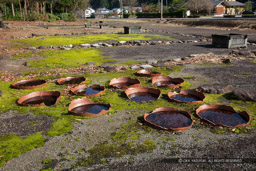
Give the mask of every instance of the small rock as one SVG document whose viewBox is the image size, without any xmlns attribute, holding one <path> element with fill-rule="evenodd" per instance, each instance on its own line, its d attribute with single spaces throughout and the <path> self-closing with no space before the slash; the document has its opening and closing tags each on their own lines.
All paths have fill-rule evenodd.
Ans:
<svg viewBox="0 0 256 171">
<path fill-rule="evenodd" d="M 84 44 L 80 44 L 79 46 L 84 47 L 91 47 L 91 44 L 86 44 L 88 43 Z"/>
<path fill-rule="evenodd" d="M 213 94 L 223 94 L 228 93 L 233 91 L 234 89 L 232 85 L 227 85 L 227 86 L 219 84 L 213 84 L 211 85 L 204 85 L 197 88 L 197 90 L 199 90 L 201 92 Z"/>
<path fill-rule="evenodd" d="M 0 96 L 2 96 L 2 91 L 0 89 Z"/>
<path fill-rule="evenodd" d="M 140 67 L 144 69 L 153 68 L 153 66 L 151 65 L 141 65 Z"/>
<path fill-rule="evenodd" d="M 226 64 L 230 64 L 231 63 L 230 59 L 222 59 L 222 63 Z"/>
<path fill-rule="evenodd" d="M 232 98 L 240 100 L 251 101 L 256 101 L 256 93 L 254 85 L 251 86 L 247 85 L 249 86 L 245 86 L 243 87 L 237 88 L 233 91 L 231 97 L 232 95 Z"/>
<path fill-rule="evenodd" d="M 157 42 L 156 41 L 152 41 L 151 43 L 150 41 L 150 45 L 157 45 Z"/>
<path fill-rule="evenodd" d="M 107 43 L 103 43 L 102 45 L 106 47 L 111 47 L 113 46 Z"/>
<path fill-rule="evenodd" d="M 71 48 L 62 47 L 61 50 L 71 50 Z"/>
<path fill-rule="evenodd" d="M 191 54 L 187 57 L 197 57 L 199 55 L 197 54 Z"/>
<path fill-rule="evenodd" d="M 146 63 L 151 64 L 155 64 L 159 61 L 152 59 L 146 61 L 148 62 Z"/>
<path fill-rule="evenodd" d="M 140 67 L 136 65 L 134 66 L 132 66 L 131 69 L 134 70 L 140 69 Z"/>
<path fill-rule="evenodd" d="M 46 46 L 39 46 L 38 49 L 47 49 Z"/>
<path fill-rule="evenodd" d="M 111 72 L 116 72 L 117 70 L 116 71 L 116 66 L 106 66 L 105 68 L 104 66 L 104 71 Z"/>
<path fill-rule="evenodd" d="M 173 61 L 178 62 L 182 61 L 182 59 L 180 58 L 176 58 L 174 59 L 173 60 Z"/>
<path fill-rule="evenodd" d="M 94 62 L 87 62 L 86 65 L 93 66 L 97 63 Z"/>
<path fill-rule="evenodd" d="M 133 40 L 134 44 L 140 44 L 142 42 L 139 40 L 134 40 L 134 42 Z"/>
<path fill-rule="evenodd" d="M 118 42 L 122 45 L 126 44 L 126 41 L 120 41 Z"/>
<path fill-rule="evenodd" d="M 98 48 L 100 48 L 100 45 L 98 44 L 91 44 L 91 47 Z"/>
<path fill-rule="evenodd" d="M 29 47 L 26 49 L 31 50 L 36 50 L 38 48 L 34 47 Z"/>
<path fill-rule="evenodd" d="M 70 44 L 65 47 L 69 48 L 73 48 L 73 46 L 74 45 Z"/>
<path fill-rule="evenodd" d="M 30 63 L 26 62 L 25 61 L 22 65 L 26 66 L 30 66 Z"/>
</svg>

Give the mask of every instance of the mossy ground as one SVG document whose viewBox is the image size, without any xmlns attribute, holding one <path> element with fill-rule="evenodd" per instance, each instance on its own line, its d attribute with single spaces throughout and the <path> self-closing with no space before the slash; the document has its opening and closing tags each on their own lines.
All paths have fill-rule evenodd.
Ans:
<svg viewBox="0 0 256 171">
<path fill-rule="evenodd" d="M 123 34 L 98 34 L 100 35 L 95 35 L 75 36 L 52 36 L 40 37 L 24 39 L 15 39 L 11 41 L 14 43 L 22 43 L 23 47 L 32 46 L 38 47 L 39 46 L 54 46 L 67 45 L 71 44 L 76 45 L 84 43 L 86 43 L 103 42 L 109 40 L 121 41 L 142 40 L 176 40 L 172 38 L 167 36 L 156 35 L 136 34 L 131 34 L 127 35 Z"/>
<path fill-rule="evenodd" d="M 30 67 L 41 68 L 49 68 L 47 69 L 54 68 L 67 68 L 83 66 L 88 62 L 95 62 L 96 65 L 100 65 L 106 62 L 108 62 L 115 61 L 110 58 L 111 57 L 106 57 L 102 56 L 100 51 L 91 49 L 72 49 L 68 51 L 60 50 L 56 50 L 42 51 L 34 53 L 30 52 L 24 53 L 19 54 L 14 56 L 14 59 L 25 59 L 29 60 L 26 62 L 30 63 Z"/>
</svg>

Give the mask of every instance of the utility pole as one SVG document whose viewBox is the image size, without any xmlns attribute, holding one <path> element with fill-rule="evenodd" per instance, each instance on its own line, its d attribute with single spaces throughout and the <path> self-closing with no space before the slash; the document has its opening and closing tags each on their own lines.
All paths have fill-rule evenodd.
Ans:
<svg viewBox="0 0 256 171">
<path fill-rule="evenodd" d="M 123 18 L 123 2 L 124 1 L 120 0 L 120 6 L 121 14 L 121 18 Z"/>
<path fill-rule="evenodd" d="M 163 0 L 161 0 L 161 20 L 163 20 Z"/>
</svg>

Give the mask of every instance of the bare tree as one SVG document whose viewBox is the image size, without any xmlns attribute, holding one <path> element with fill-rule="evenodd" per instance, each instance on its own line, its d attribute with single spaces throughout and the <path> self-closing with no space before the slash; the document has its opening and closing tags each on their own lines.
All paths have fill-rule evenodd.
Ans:
<svg viewBox="0 0 256 171">
<path fill-rule="evenodd" d="M 195 11 L 198 13 L 200 11 L 205 10 L 209 12 L 213 10 L 214 6 L 214 5 L 211 0 L 189 0 L 187 4 L 187 8 L 190 10 Z"/>
</svg>

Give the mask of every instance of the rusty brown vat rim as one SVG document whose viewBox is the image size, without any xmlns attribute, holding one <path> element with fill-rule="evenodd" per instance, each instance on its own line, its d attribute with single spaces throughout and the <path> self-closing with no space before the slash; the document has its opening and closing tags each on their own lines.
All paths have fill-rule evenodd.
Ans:
<svg viewBox="0 0 256 171">
<path fill-rule="evenodd" d="M 148 114 L 149 113 L 145 113 L 144 115 L 144 119 L 146 122 L 147 123 L 155 128 L 167 131 L 173 131 L 178 132 L 186 130 L 192 127 L 192 126 L 194 122 L 190 113 L 186 111 L 178 110 L 175 109 L 171 107 L 162 107 L 155 109 L 155 110 Z M 157 112 L 176 112 L 182 114 L 186 116 L 190 119 L 191 119 L 191 124 L 185 127 L 175 128 L 170 128 L 168 129 L 155 124 L 147 120 L 147 116 L 149 116 L 151 114 L 155 114 Z"/>
</svg>

